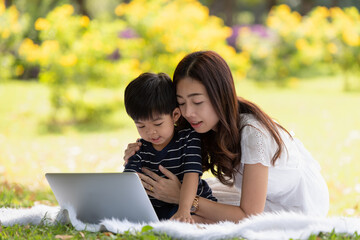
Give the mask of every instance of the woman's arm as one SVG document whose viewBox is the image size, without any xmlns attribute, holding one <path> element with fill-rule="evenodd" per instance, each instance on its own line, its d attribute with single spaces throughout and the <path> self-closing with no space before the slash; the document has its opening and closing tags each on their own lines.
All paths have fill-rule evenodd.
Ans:
<svg viewBox="0 0 360 240">
<path fill-rule="evenodd" d="M 124 172 L 141 172 L 142 164 L 142 159 L 141 152 L 130 157 L 127 163 L 124 167 Z"/>
<path fill-rule="evenodd" d="M 199 199 L 199 209 L 194 213 L 209 222 L 230 221 L 237 222 L 251 215 L 257 214 L 263 212 L 265 205 L 267 188 L 268 178 L 268 167 L 264 166 L 261 164 L 245 164 L 243 176 L 241 196 L 240 206 L 235 206 L 214 202 L 210 200 L 202 198 Z"/>
<path fill-rule="evenodd" d="M 124 162 L 124 167 L 128 162 L 129 158 L 135 154 L 139 149 L 140 151 L 140 148 L 142 144 L 139 140 L 140 140 L 139 137 L 135 143 L 132 143 L 128 144 L 128 145 L 124 152 L 124 158 L 123 156 Z"/>
<path fill-rule="evenodd" d="M 219 203 L 203 198 L 199 198 L 199 209 L 194 213 L 203 218 L 204 221 L 211 222 L 225 221 L 225 220 L 237 222 L 248 216 L 263 212 L 265 205 L 268 180 L 268 167 L 267 167 L 259 163 L 257 164 L 245 164 L 243 175 L 240 206 L 235 206 Z M 148 175 L 140 174 L 139 175 L 148 194 L 160 200 L 170 203 L 179 204 L 180 190 L 181 185 L 176 176 L 160 165 L 160 171 L 168 178 L 163 178 L 152 172 L 147 169 L 142 169 L 144 173 Z"/>
</svg>

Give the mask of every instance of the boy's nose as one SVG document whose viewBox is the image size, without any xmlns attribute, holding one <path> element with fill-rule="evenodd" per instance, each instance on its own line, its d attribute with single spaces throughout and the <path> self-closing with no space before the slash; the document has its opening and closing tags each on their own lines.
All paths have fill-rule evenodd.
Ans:
<svg viewBox="0 0 360 240">
<path fill-rule="evenodd" d="M 154 129 L 149 129 L 148 132 L 148 134 L 152 134 L 156 133 L 156 130 Z"/>
</svg>

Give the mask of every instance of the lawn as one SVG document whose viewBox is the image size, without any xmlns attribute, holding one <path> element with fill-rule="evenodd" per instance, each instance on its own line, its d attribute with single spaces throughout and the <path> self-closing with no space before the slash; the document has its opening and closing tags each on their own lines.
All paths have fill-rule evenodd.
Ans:
<svg viewBox="0 0 360 240">
<path fill-rule="evenodd" d="M 23 82 L 11 81 L 0 84 L 0 188 L 1 206 L 18 207 L 32 206 L 36 203 L 57 204 L 44 177 L 45 172 L 106 172 L 123 171 L 123 152 L 129 142 L 134 141 L 137 137 L 136 130 L 122 107 L 104 124 L 86 124 L 79 126 L 66 126 L 61 133 L 48 132 L 45 121 L 50 111 L 47 88 L 36 82 Z M 294 80 L 286 89 L 268 85 L 259 85 L 246 81 L 241 81 L 236 84 L 238 94 L 258 104 L 271 116 L 289 130 L 293 130 L 322 166 L 322 172 L 329 187 L 331 202 L 329 215 L 360 216 L 360 160 L 360 110 L 360 92 L 343 92 L 341 79 L 336 77 Z M 0 234 L 8 234 L 16 239 L 16 231 L 20 235 L 28 231 L 41 232 L 47 229 L 28 226 L 15 228 L 0 229 Z M 69 226 L 51 229 L 51 236 L 66 234 L 82 238 L 81 233 L 75 231 Z M 107 238 L 106 234 L 101 236 L 94 234 L 86 238 Z"/>
</svg>

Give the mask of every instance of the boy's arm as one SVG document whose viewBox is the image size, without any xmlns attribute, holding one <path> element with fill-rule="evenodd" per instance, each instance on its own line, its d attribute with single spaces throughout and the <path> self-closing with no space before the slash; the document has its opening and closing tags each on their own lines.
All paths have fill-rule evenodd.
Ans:
<svg viewBox="0 0 360 240">
<path fill-rule="evenodd" d="M 190 210 L 194 199 L 196 195 L 197 191 L 199 178 L 199 174 L 197 173 L 192 172 L 184 174 L 183 182 L 181 186 L 179 203 L 179 207 L 177 212 L 169 219 L 173 220 L 177 220 L 182 222 L 195 223 L 194 219 L 191 216 Z"/>
<path fill-rule="evenodd" d="M 190 213 L 190 209 L 197 192 L 199 179 L 199 174 L 194 172 L 189 172 L 191 173 L 185 173 L 184 176 L 183 181 L 180 192 L 179 206 L 179 210 L 178 211 Z"/>
<path fill-rule="evenodd" d="M 194 131 L 192 131 L 187 138 L 184 161 L 184 175 L 183 180 L 180 191 L 179 206 L 178 210 L 171 219 L 173 219 L 185 222 L 194 223 L 192 216 L 191 218 L 190 210 L 197 192 L 199 182 L 199 178 L 202 174 L 201 148 L 201 141 L 199 135 Z"/>
</svg>

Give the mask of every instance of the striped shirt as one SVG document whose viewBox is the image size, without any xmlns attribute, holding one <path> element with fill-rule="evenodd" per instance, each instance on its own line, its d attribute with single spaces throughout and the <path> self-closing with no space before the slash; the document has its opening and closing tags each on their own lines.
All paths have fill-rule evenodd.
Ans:
<svg viewBox="0 0 360 240">
<path fill-rule="evenodd" d="M 216 201 L 216 197 L 213 197 L 211 189 L 205 181 L 200 178 L 202 174 L 201 147 L 201 142 L 199 134 L 192 129 L 184 129 L 179 131 L 175 131 L 174 136 L 167 146 L 166 146 L 160 151 L 155 150 L 151 143 L 141 139 L 142 145 L 139 151 L 129 158 L 128 164 L 125 167 L 124 172 L 138 172 L 142 173 L 141 168 L 145 167 L 162 177 L 165 177 L 159 169 L 159 165 L 161 165 L 177 176 L 182 184 L 183 178 L 185 173 L 199 173 L 199 181 L 197 195 Z M 154 207 L 161 207 L 168 204 L 149 196 L 150 199 Z"/>
</svg>

